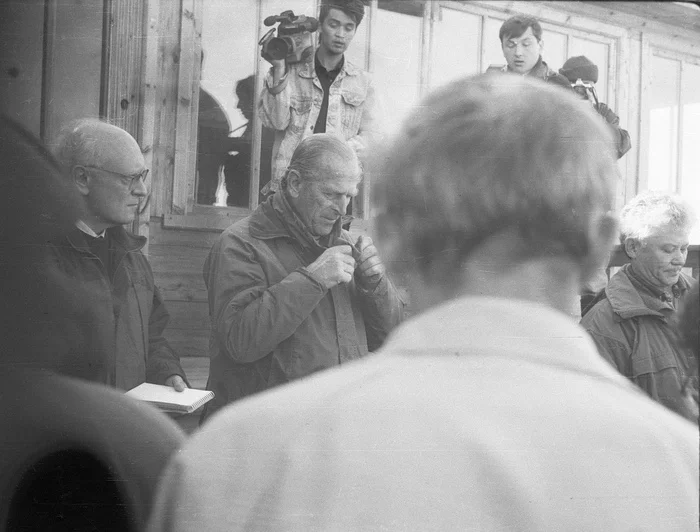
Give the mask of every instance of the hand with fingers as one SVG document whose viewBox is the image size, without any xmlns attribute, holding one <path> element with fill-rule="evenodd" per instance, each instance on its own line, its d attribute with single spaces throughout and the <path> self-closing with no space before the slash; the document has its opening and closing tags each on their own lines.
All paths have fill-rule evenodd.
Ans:
<svg viewBox="0 0 700 532">
<path fill-rule="evenodd" d="M 355 245 L 356 251 L 356 259 L 358 266 L 356 272 L 356 276 L 361 287 L 367 290 L 374 290 L 386 273 L 386 269 L 380 258 L 371 238 L 367 236 L 361 235 L 358 239 Z"/>
<path fill-rule="evenodd" d="M 353 257 L 351 245 L 338 245 L 330 248 L 324 251 L 319 258 L 306 268 L 309 274 L 311 275 L 328 289 L 329 289 L 341 283 L 348 283 L 352 278 L 356 265 L 355 259 Z"/>
</svg>

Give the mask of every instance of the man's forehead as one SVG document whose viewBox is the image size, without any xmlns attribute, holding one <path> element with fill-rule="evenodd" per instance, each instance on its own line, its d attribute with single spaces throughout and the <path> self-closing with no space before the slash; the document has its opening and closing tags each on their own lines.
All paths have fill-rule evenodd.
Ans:
<svg viewBox="0 0 700 532">
<path fill-rule="evenodd" d="M 682 228 L 671 224 L 668 224 L 652 229 L 646 240 L 659 244 L 668 243 L 685 243 L 689 240 L 690 232 L 687 228 Z"/>
<path fill-rule="evenodd" d="M 355 24 L 355 22 L 352 18 L 339 8 L 331 7 L 328 12 L 327 19 L 329 20 L 333 20 L 342 24 L 346 24 L 350 23 Z"/>
<path fill-rule="evenodd" d="M 524 33 L 517 37 L 513 36 L 512 36 L 505 38 L 506 42 L 519 42 L 525 40 L 529 38 L 534 39 L 536 39 L 532 31 L 532 27 L 528 27 L 525 31 Z"/>
</svg>

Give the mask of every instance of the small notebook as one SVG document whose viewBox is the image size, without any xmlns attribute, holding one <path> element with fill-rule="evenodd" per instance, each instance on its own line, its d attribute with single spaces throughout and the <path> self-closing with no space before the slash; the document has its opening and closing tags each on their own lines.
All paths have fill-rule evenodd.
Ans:
<svg viewBox="0 0 700 532">
<path fill-rule="evenodd" d="M 160 385 L 144 383 L 126 392 L 127 396 L 149 403 L 157 407 L 163 412 L 191 413 L 214 398 L 214 393 L 210 391 L 188 388 L 181 392 L 178 392 L 169 386 Z"/>
</svg>

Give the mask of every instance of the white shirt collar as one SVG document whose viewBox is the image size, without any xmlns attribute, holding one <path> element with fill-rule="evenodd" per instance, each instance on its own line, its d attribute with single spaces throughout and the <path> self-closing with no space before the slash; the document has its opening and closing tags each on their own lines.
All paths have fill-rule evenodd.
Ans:
<svg viewBox="0 0 700 532">
<path fill-rule="evenodd" d="M 100 234 L 95 233 L 86 223 L 81 220 L 78 220 L 75 225 L 81 231 L 91 237 L 96 238 L 104 238 L 107 230 L 103 230 Z"/>
</svg>

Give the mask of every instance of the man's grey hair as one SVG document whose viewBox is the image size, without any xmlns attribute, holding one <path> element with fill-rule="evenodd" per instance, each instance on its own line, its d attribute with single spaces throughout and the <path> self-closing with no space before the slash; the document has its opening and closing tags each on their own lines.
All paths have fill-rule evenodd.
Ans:
<svg viewBox="0 0 700 532">
<path fill-rule="evenodd" d="M 355 153 L 349 145 L 341 138 L 331 134 L 323 133 L 312 135 L 302 140 L 295 150 L 281 184 L 282 188 L 286 189 L 289 172 L 294 171 L 300 175 L 302 180 L 311 181 L 317 181 L 327 178 L 326 169 L 332 169 L 333 164 L 350 165 L 355 164 L 360 168 L 359 162 Z"/>
<path fill-rule="evenodd" d="M 643 242 L 656 231 L 666 226 L 670 226 L 682 231 L 690 232 L 697 221 L 696 216 L 691 206 L 678 195 L 656 191 L 645 191 L 636 196 L 625 205 L 620 214 L 620 240 L 623 245 L 630 238 Z"/>
<path fill-rule="evenodd" d="M 377 219 L 379 237 L 393 235 L 403 256 L 394 259 L 403 261 L 409 256 L 423 274 L 428 274 L 434 261 L 456 273 L 464 260 L 482 241 L 505 230 L 517 230 L 523 244 L 511 252 L 519 259 L 537 256 L 565 255 L 580 260 L 591 254 L 590 232 L 593 220 L 612 209 L 614 198 L 615 157 L 612 136 L 599 117 L 564 90 L 518 76 L 487 74 L 454 81 L 426 97 L 409 116 L 389 148 L 376 179 L 376 194 L 382 214 Z"/>
<path fill-rule="evenodd" d="M 92 165 L 99 166 L 101 156 L 99 152 L 97 140 L 91 131 L 95 125 L 104 124 L 109 124 L 106 121 L 95 118 L 84 118 L 71 121 L 62 128 L 59 136 L 53 148 L 53 153 L 58 160 L 66 169 L 70 170 L 77 165 Z"/>
</svg>

